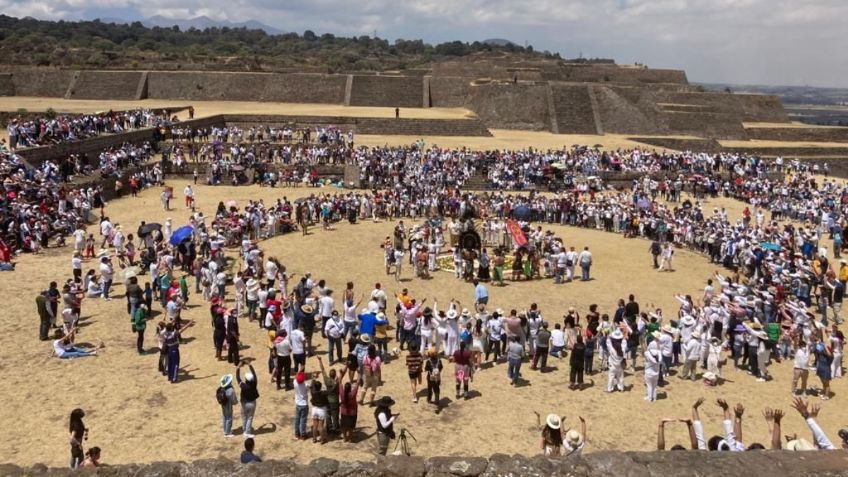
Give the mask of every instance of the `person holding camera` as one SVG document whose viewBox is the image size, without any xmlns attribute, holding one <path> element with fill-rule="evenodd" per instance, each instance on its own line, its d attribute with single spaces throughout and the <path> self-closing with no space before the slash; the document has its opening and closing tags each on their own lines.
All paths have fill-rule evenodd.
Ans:
<svg viewBox="0 0 848 477">
<path fill-rule="evenodd" d="M 396 403 L 390 396 L 382 396 L 376 403 L 376 407 L 375 414 L 377 430 L 377 436 L 379 448 L 378 453 L 381 455 L 386 455 L 390 441 L 396 438 L 393 425 L 399 414 L 392 414 L 390 407 Z"/>
</svg>

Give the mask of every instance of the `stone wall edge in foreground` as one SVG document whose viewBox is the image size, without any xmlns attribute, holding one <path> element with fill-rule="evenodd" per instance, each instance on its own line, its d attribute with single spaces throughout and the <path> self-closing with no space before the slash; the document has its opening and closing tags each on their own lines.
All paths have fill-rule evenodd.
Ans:
<svg viewBox="0 0 848 477">
<path fill-rule="evenodd" d="M 25 468 L 9 464 L 0 464 L 0 477 L 31 476 L 61 477 L 79 475 L 151 477 L 156 476 L 189 477 L 256 476 L 307 476 L 312 477 L 361 476 L 409 476 L 422 477 L 449 476 L 468 477 L 525 476 L 558 476 L 589 477 L 609 475 L 656 477 L 679 476 L 709 476 L 713 475 L 749 477 L 762 476 L 777 477 L 848 476 L 848 451 L 820 451 L 808 452 L 764 451 L 737 453 L 688 451 L 674 452 L 625 452 L 603 451 L 580 456 L 551 459 L 541 456 L 528 457 L 517 455 L 496 454 L 488 458 L 444 456 L 426 458 L 417 456 L 382 456 L 370 461 L 340 461 L 318 457 L 307 465 L 284 460 L 270 460 L 260 464 L 242 465 L 232 460 L 208 459 L 191 462 L 157 462 L 146 464 L 121 465 L 78 471 L 62 468 L 49 468 L 41 463 Z"/>
</svg>

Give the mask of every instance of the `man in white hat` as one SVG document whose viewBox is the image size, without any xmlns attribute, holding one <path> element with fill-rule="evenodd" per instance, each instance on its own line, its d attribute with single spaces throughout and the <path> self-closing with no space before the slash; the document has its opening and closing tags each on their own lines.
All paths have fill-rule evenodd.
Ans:
<svg viewBox="0 0 848 477">
<path fill-rule="evenodd" d="M 690 333 L 690 335 L 688 340 L 683 344 L 684 364 L 683 371 L 681 375 L 681 379 L 690 379 L 694 381 L 696 380 L 697 368 L 697 364 L 701 356 L 701 350 L 700 333 L 696 330 Z"/>
<path fill-rule="evenodd" d="M 662 356 L 658 346 L 657 341 L 661 333 L 655 330 L 652 334 L 653 339 L 648 345 L 644 355 L 645 360 L 644 375 L 646 386 L 646 395 L 645 400 L 652 402 L 656 400 L 657 388 L 660 376 L 660 372 Z"/>
</svg>

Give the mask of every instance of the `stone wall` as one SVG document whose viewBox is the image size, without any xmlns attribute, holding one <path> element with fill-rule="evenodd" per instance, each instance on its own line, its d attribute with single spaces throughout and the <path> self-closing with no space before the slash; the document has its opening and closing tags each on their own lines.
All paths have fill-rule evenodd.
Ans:
<svg viewBox="0 0 848 477">
<path fill-rule="evenodd" d="M 747 477 L 767 476 L 816 477 L 822 476 L 839 477 L 848 476 L 848 451 L 791 452 L 787 451 L 763 451 L 738 453 L 724 452 L 673 451 L 640 453 L 606 451 L 572 457 L 552 458 L 497 454 L 489 458 L 475 457 L 437 457 L 397 456 L 379 457 L 371 461 L 340 461 L 324 458 L 315 459 L 306 465 L 288 461 L 268 461 L 258 464 L 243 465 L 231 460 L 212 459 L 190 462 L 157 462 L 149 464 L 121 465 L 76 471 L 64 468 L 48 468 L 40 463 L 27 469 L 8 464 L 0 465 L 0 476 L 67 477 L 83 475 L 151 477 L 227 477 L 231 476 L 320 477 L 372 476 L 389 477 L 557 477 L 561 476 L 580 477 L 620 476 L 637 477 L 700 477 L 704 476 Z"/>
<path fill-rule="evenodd" d="M 487 83 L 483 84 L 472 85 L 469 90 L 469 107 L 491 128 L 520 129 L 541 131 L 550 129 L 550 116 L 548 112 L 548 83 L 529 84 L 531 83 L 506 84 Z"/>
<path fill-rule="evenodd" d="M 344 100 L 345 75 L 314 74 L 237 73 L 217 72 L 169 72 L 153 71 L 148 73 L 148 97 L 155 99 L 172 99 L 234 101 L 258 101 L 308 103 L 341 104 Z"/>
<path fill-rule="evenodd" d="M 434 76 L 430 78 L 430 106 L 435 107 L 467 107 L 471 85 L 471 79 L 467 77 Z"/>
<path fill-rule="evenodd" d="M 46 68 L 21 68 L 12 70 L 12 81 L 14 86 L 16 96 L 46 97 L 63 97 L 65 94 L 74 76 L 75 71 Z"/>
<path fill-rule="evenodd" d="M 97 71 L 85 70 L 80 71 L 72 87 L 68 92 L 67 99 L 122 100 L 135 100 L 139 83 L 143 76 L 141 71 Z"/>
<path fill-rule="evenodd" d="M 773 128 L 761 127 L 746 128 L 746 135 L 751 139 L 781 141 L 798 141 L 821 142 L 848 142 L 848 127 L 777 127 Z"/>
<path fill-rule="evenodd" d="M 587 85 L 581 84 L 553 83 L 551 83 L 552 92 L 553 110 L 556 116 L 557 132 L 563 134 L 598 134 L 598 128 L 594 116 L 594 112 Z"/>
<path fill-rule="evenodd" d="M 734 94 L 735 99 L 739 102 L 742 110 L 742 120 L 748 122 L 789 122 L 786 112 L 780 100 L 777 96 L 756 94 Z"/>
<path fill-rule="evenodd" d="M 15 96 L 15 88 L 11 73 L 4 73 L 0 75 L 0 96 Z"/>
<path fill-rule="evenodd" d="M 657 107 L 651 92 L 644 88 L 639 87 L 590 85 L 596 99 L 597 111 L 604 133 L 627 134 L 660 134 L 667 129 L 664 122 L 664 118 Z"/>
<path fill-rule="evenodd" d="M 664 83 L 686 85 L 688 81 L 684 71 L 680 70 L 629 68 L 612 65 L 565 65 L 543 71 L 542 77 L 547 80 L 577 82 L 603 82 L 633 84 L 643 84 Z"/>
<path fill-rule="evenodd" d="M 423 77 L 389 76 L 368 76 L 354 75 L 349 106 L 399 107 L 422 107 Z"/>
<path fill-rule="evenodd" d="M 692 135 L 720 139 L 746 139 L 745 131 L 737 115 L 732 113 L 714 112 L 700 112 L 668 111 L 664 113 L 669 133 L 674 134 Z"/>
</svg>

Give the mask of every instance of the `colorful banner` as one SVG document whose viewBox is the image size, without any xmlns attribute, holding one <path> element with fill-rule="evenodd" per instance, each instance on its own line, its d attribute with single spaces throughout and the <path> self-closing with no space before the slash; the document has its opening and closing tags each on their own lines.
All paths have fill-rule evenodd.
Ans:
<svg viewBox="0 0 848 477">
<path fill-rule="evenodd" d="M 526 237 L 524 233 L 521 229 L 517 221 L 513 220 L 506 220 L 506 226 L 508 230 L 512 236 L 516 247 L 520 247 L 525 246 L 528 242 Z"/>
</svg>

